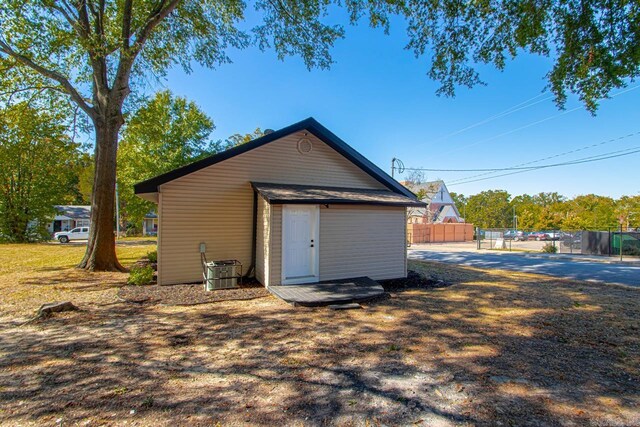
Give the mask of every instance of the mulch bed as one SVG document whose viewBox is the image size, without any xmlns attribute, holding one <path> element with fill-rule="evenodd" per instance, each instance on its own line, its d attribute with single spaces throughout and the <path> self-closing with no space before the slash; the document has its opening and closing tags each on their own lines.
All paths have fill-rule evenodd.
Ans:
<svg viewBox="0 0 640 427">
<path fill-rule="evenodd" d="M 412 289 L 427 289 L 442 288 L 450 286 L 452 284 L 441 280 L 428 277 L 410 269 L 406 278 L 379 281 L 380 284 L 387 292 L 392 291 L 398 291 Z"/>
<path fill-rule="evenodd" d="M 185 306 L 233 300 L 247 300 L 269 296 L 270 294 L 259 282 L 250 279 L 244 283 L 241 287 L 233 289 L 224 289 L 212 291 L 205 291 L 202 284 L 191 284 L 169 285 L 162 286 L 158 285 L 150 285 L 142 286 L 128 285 L 121 288 L 118 293 L 118 297 L 126 301 L 136 303 L 151 303 L 167 305 L 181 305 Z"/>
</svg>

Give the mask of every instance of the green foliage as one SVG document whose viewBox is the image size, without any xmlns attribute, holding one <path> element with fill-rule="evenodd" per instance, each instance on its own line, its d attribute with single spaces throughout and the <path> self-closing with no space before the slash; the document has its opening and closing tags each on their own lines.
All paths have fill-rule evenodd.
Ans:
<svg viewBox="0 0 640 427">
<path fill-rule="evenodd" d="M 469 197 L 466 206 L 466 221 L 482 228 L 506 228 L 512 226 L 512 213 L 510 209 L 510 195 L 506 191 L 500 190 L 489 190 Z"/>
<path fill-rule="evenodd" d="M 153 267 L 146 265 L 148 266 L 135 266 L 131 268 L 130 275 L 127 282 L 128 284 L 140 286 L 150 284 L 153 280 L 154 271 Z"/>
<path fill-rule="evenodd" d="M 82 153 L 77 163 L 75 170 L 76 182 L 74 190 L 75 199 L 71 204 L 90 204 L 94 177 L 94 161 L 93 156 L 87 153 Z"/>
<path fill-rule="evenodd" d="M 456 192 L 450 192 L 450 195 L 456 206 L 456 207 L 460 214 L 465 220 L 465 222 L 469 222 L 466 217 L 467 214 L 466 207 L 468 203 L 468 200 L 464 194 L 454 193 Z"/>
<path fill-rule="evenodd" d="M 567 228 L 574 229 L 582 229 L 615 227 L 618 223 L 615 213 L 615 202 L 612 198 L 590 194 L 578 196 L 571 200 L 567 204 L 567 214 L 562 224 Z"/>
<path fill-rule="evenodd" d="M 542 193 L 531 196 L 526 194 L 514 197 L 510 204 L 515 210 L 518 220 L 518 227 L 521 229 L 527 229 L 544 230 L 561 228 L 566 214 L 566 198 L 556 192 Z"/>
<path fill-rule="evenodd" d="M 518 229 L 523 230 L 551 230 L 560 229 L 569 230 L 617 228 L 621 217 L 625 228 L 633 228 L 640 227 L 640 196 L 623 196 L 617 200 L 607 197 L 595 195 L 584 195 L 569 199 L 557 193 L 541 193 L 534 195 L 525 194 L 514 197 L 505 204 L 505 191 L 487 191 L 467 198 L 463 195 L 452 193 L 453 198 L 460 210 L 463 203 L 467 202 L 467 221 L 483 228 L 512 228 L 514 209 L 518 220 Z M 501 208 L 485 209 L 482 206 L 494 206 L 495 204 Z"/>
<path fill-rule="evenodd" d="M 635 196 L 623 196 L 618 200 L 616 201 L 615 216 L 618 219 L 622 218 L 623 225 L 629 228 L 631 227 L 636 228 L 640 227 L 640 194 Z"/>
<path fill-rule="evenodd" d="M 640 60 L 640 34 L 637 30 L 640 7 L 637 2 L 614 0 L 607 3 L 589 1 L 519 2 L 390 0 L 381 2 L 361 1 L 304 1 L 289 3 L 258 0 L 252 3 L 255 26 L 246 23 L 248 4 L 239 0 L 165 1 L 140 0 L 132 3 L 116 1 L 68 3 L 56 1 L 5 0 L 0 11 L 0 64 L 11 87 L 54 87 L 80 100 L 92 98 L 73 94 L 91 89 L 91 82 L 104 71 L 109 82 L 121 77 L 121 63 L 131 68 L 131 82 L 143 83 L 146 75 L 163 76 L 170 66 L 179 65 L 190 71 L 192 59 L 209 68 L 231 61 L 226 51 L 255 44 L 261 49 L 273 48 L 280 59 L 299 55 L 308 68 L 328 68 L 333 62 L 330 51 L 335 42 L 346 35 L 343 26 L 330 23 L 326 15 L 338 5 L 344 7 L 352 24 L 366 18 L 370 26 L 388 31 L 392 15 L 405 17 L 409 39 L 407 47 L 418 56 L 431 55 L 429 76 L 442 84 L 437 93 L 453 95 L 457 86 L 473 86 L 482 82 L 476 67 L 480 64 L 490 64 L 502 71 L 509 59 L 525 52 L 552 58 L 547 79 L 559 105 L 563 105 L 569 91 L 578 94 L 589 110 L 595 111 L 598 100 L 607 96 L 613 88 L 624 86 L 628 78 L 638 77 Z"/>
<path fill-rule="evenodd" d="M 123 220 L 140 226 L 145 215 L 155 209 L 155 204 L 137 197 L 134 193 L 133 184 L 161 174 L 197 160 L 218 150 L 218 146 L 209 142 L 209 137 L 214 127 L 212 120 L 194 103 L 180 97 L 176 97 L 167 91 L 157 93 L 154 97 L 143 104 L 131 117 L 124 131 L 118 154 L 118 170 L 117 177 L 121 207 L 121 216 Z"/>
<path fill-rule="evenodd" d="M 47 222 L 55 215 L 54 204 L 64 200 L 74 179 L 73 171 L 76 159 L 79 153 L 77 144 L 73 144 L 65 134 L 65 126 L 60 124 L 61 118 L 51 111 L 46 111 L 43 106 L 35 108 L 26 103 L 20 103 L 0 110 L 0 233 L 6 240 L 18 242 L 32 241 L 48 238 L 48 234 L 45 228 Z"/>
<path fill-rule="evenodd" d="M 157 263 L 157 251 L 150 251 L 152 252 L 148 252 L 147 255 L 148 260 L 152 263 Z"/>
<path fill-rule="evenodd" d="M 154 0 L 116 1 L 4 0 L 0 9 L 0 104 L 19 98 L 28 99 L 46 93 L 54 97 L 61 95 L 86 114 L 95 131 L 96 154 L 95 199 L 105 201 L 92 207 L 95 219 L 81 267 L 93 269 L 118 268 L 114 242 L 106 237 L 112 230 L 113 183 L 116 172 L 117 142 L 127 98 L 151 78 L 163 77 L 171 66 L 180 65 L 189 72 L 193 61 L 210 68 L 229 62 L 228 51 L 256 45 L 261 49 L 273 48 L 280 59 L 290 56 L 300 56 L 308 68 L 328 68 L 332 62 L 330 51 L 336 41 L 344 36 L 344 26 L 328 23 L 328 14 L 338 6 L 345 8 L 352 25 L 365 17 L 370 26 L 389 30 L 391 16 L 401 16 L 407 19 L 408 47 L 418 56 L 431 52 L 430 77 L 441 82 L 438 94 L 453 95 L 457 85 L 470 86 L 482 83 L 474 66 L 485 63 L 503 70 L 507 59 L 523 51 L 552 57 L 552 68 L 546 78 L 559 106 L 564 106 L 568 91 L 576 93 L 590 111 L 594 112 L 600 99 L 640 74 L 640 33 L 638 29 L 639 3 L 626 0 L 609 1 L 503 2 L 445 0 L 428 2 L 421 0 L 351 1 L 325 0 L 282 1 L 256 0 L 250 14 L 243 0 Z M 253 24 L 246 22 L 249 15 Z"/>
<path fill-rule="evenodd" d="M 614 0 L 609 2 L 573 1 L 535 2 L 531 1 L 499 2 L 480 1 L 464 2 L 453 0 L 430 2 L 419 0 L 408 0 L 405 5 L 409 22 L 409 47 L 417 56 L 432 52 L 432 65 L 428 75 L 442 83 L 438 92 L 448 95 L 453 94 L 457 85 L 470 86 L 482 83 L 476 68 L 477 64 L 491 64 L 500 70 L 504 69 L 507 60 L 525 52 L 551 57 L 552 68 L 547 75 L 549 87 L 555 95 L 557 104 L 563 106 L 569 92 L 576 93 L 590 111 L 595 112 L 599 99 L 605 98 L 612 88 L 624 86 L 629 78 L 638 77 L 640 60 L 640 33 L 638 29 L 639 3 L 625 0 Z"/>
<path fill-rule="evenodd" d="M 640 256 L 640 241 L 636 240 L 634 241 L 624 241 L 623 244 L 623 254 L 629 256 Z"/>
<path fill-rule="evenodd" d="M 551 243 L 546 243 L 541 250 L 542 252 L 547 253 L 557 253 L 558 250 L 556 246 Z"/>
<path fill-rule="evenodd" d="M 237 133 L 232 135 L 226 139 L 225 143 L 222 145 L 222 149 L 229 149 L 243 144 L 251 141 L 260 137 L 264 136 L 264 132 L 258 127 L 252 133 L 242 134 Z"/>
</svg>

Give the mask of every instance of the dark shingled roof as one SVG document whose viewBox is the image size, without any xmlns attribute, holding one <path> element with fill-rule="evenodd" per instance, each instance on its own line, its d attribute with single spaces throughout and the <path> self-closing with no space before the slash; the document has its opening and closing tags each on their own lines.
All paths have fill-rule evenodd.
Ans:
<svg viewBox="0 0 640 427">
<path fill-rule="evenodd" d="M 56 205 L 55 207 L 58 212 L 62 215 L 75 219 L 89 219 L 91 211 L 91 206 L 77 205 Z"/>
<path fill-rule="evenodd" d="M 403 186 L 370 161 L 363 156 L 314 119 L 310 118 L 268 134 L 249 142 L 203 159 L 134 185 L 135 194 L 154 193 L 158 191 L 158 187 L 163 184 L 236 156 L 257 148 L 293 133 L 304 130 L 308 131 L 349 160 L 393 192 L 415 199 L 417 197 L 411 191 Z"/>
<path fill-rule="evenodd" d="M 379 190 L 333 187 L 328 187 L 301 185 L 268 183 L 252 182 L 252 187 L 271 204 L 293 203 L 298 204 L 353 204 L 399 206 L 405 206 L 426 207 L 425 203 L 388 190 Z"/>
</svg>

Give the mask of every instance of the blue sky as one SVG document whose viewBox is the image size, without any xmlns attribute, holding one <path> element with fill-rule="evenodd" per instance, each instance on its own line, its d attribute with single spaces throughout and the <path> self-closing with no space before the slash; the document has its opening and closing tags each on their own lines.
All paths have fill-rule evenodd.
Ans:
<svg viewBox="0 0 640 427">
<path fill-rule="evenodd" d="M 335 63 L 329 71 L 307 70 L 299 57 L 278 61 L 273 51 L 262 52 L 257 49 L 229 52 L 233 62 L 213 70 L 194 67 L 194 73 L 186 74 L 180 69 L 171 70 L 162 86 L 197 103 L 216 123 L 215 139 L 222 139 L 232 134 L 249 132 L 257 127 L 277 129 L 311 116 L 315 118 L 388 173 L 392 157 L 399 157 L 407 167 L 458 169 L 509 167 L 550 156 L 640 131 L 640 87 L 604 101 L 595 117 L 583 109 L 575 97 L 570 98 L 564 115 L 543 92 L 546 83 L 544 77 L 551 64 L 548 59 L 526 55 L 508 63 L 505 72 L 499 72 L 490 67 L 481 67 L 481 77 L 489 84 L 471 89 L 459 88 L 455 99 L 435 96 L 438 84 L 426 76 L 429 65 L 427 57 L 416 59 L 411 52 L 404 49 L 407 40 L 402 23 L 395 23 L 389 36 L 363 25 L 347 28 L 347 37 L 337 43 L 332 52 Z M 640 153 L 599 162 L 546 169 L 464 184 L 455 185 L 455 180 L 479 174 L 467 172 L 426 172 L 426 179 L 443 178 L 451 190 L 469 195 L 488 189 L 505 189 L 513 195 L 546 191 L 556 191 L 567 196 L 592 193 L 615 197 L 640 194 Z M 640 134 L 596 147 L 535 164 L 557 163 L 640 146 Z M 537 104 L 455 135 L 450 135 L 537 96 Z M 633 89 L 639 82 L 628 85 Z"/>
</svg>

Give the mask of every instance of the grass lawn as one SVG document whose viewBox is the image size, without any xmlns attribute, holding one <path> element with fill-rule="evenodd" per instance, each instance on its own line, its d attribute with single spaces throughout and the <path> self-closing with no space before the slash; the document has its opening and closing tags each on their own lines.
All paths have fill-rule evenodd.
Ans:
<svg viewBox="0 0 640 427">
<path fill-rule="evenodd" d="M 8 275 L 17 278 L 13 285 L 20 290 L 12 303 L 0 303 L 0 423 L 11 425 L 139 425 L 158 426 L 189 425 L 512 425 L 640 425 L 640 290 L 630 288 L 558 280 L 550 277 L 412 261 L 409 267 L 452 282 L 451 287 L 403 291 L 364 306 L 362 310 L 334 311 L 324 308 L 294 308 L 270 296 L 249 301 L 232 301 L 188 307 L 119 303 L 110 292 L 122 282 L 121 278 L 83 275 L 67 268 L 72 259 L 24 271 L 3 271 L 0 280 Z M 16 328 L 14 320 L 22 315 L 14 306 L 35 305 L 36 298 L 26 294 L 51 292 L 50 288 L 60 288 L 64 297 L 78 303 L 82 311 L 64 314 Z M 150 248 L 131 246 L 141 256 Z"/>
<path fill-rule="evenodd" d="M 69 299 L 81 303 L 99 303 L 114 300 L 117 287 L 126 282 L 128 273 L 99 273 L 91 274 L 74 268 L 80 261 L 85 253 L 86 243 L 73 242 L 68 244 L 61 244 L 57 243 L 23 244 L 0 244 L 0 290 L 2 297 L 0 316 L 15 316 L 22 317 L 32 315 L 39 306 L 44 303 Z M 116 251 L 121 262 L 125 267 L 132 264 L 150 251 L 155 250 L 156 243 L 155 238 L 128 238 L 118 242 Z"/>
</svg>

